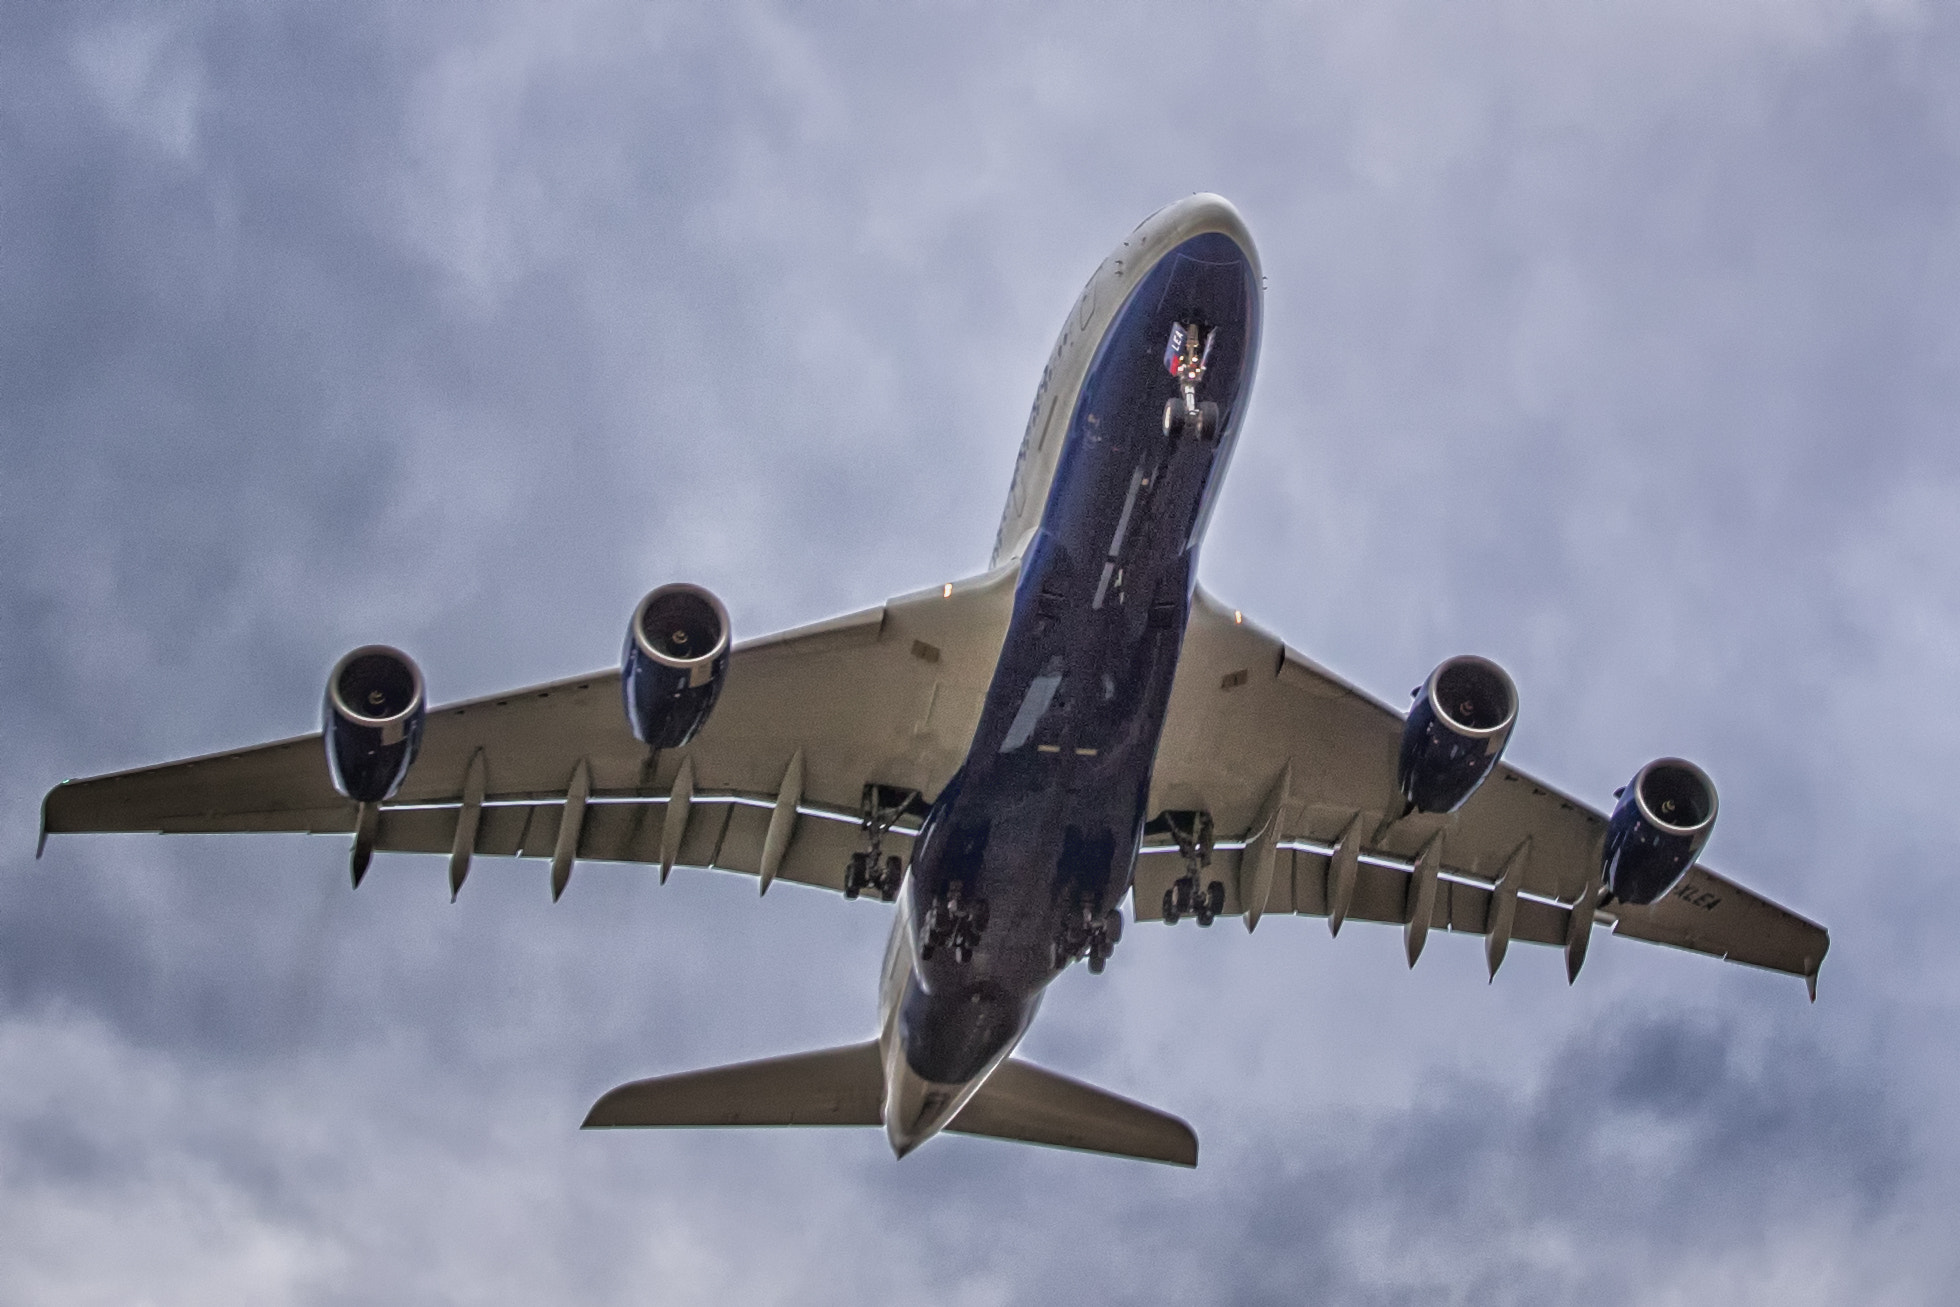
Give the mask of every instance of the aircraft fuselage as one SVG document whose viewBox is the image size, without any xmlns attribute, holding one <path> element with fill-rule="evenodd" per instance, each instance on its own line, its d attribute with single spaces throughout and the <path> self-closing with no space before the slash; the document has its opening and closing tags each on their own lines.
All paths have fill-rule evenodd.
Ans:
<svg viewBox="0 0 1960 1307">
<path fill-rule="evenodd" d="M 969 752 L 925 819 L 901 897 L 882 992 L 887 1134 L 901 1156 L 947 1123 L 1024 1034 L 1047 985 L 1076 957 L 1089 934 L 1118 929 L 1146 820 L 1151 777 L 1195 583 L 1196 552 L 1249 397 L 1259 338 L 1262 284 L 1253 245 L 1234 209 L 1216 197 L 1196 196 L 1154 214 L 1098 270 L 1064 330 L 1036 399 L 994 561 L 1021 563 L 1010 624 Z M 1166 430 L 1165 405 L 1183 392 L 1167 361 L 1178 328 L 1195 325 L 1210 340 L 1198 399 L 1217 404 L 1217 428 L 1203 437 L 1184 424 Z M 963 919 L 962 948 L 948 944 L 946 922 Z"/>
</svg>

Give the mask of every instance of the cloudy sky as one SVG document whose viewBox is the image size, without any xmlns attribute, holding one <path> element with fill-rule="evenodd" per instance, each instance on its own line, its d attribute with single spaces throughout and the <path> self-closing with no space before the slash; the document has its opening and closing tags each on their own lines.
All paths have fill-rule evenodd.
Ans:
<svg viewBox="0 0 1960 1307">
<path fill-rule="evenodd" d="M 1911 0 L 1207 6 L 494 4 L 0 4 L 0 1148 L 0 1303 L 800 1302 L 1935 1303 L 1960 1298 L 1960 981 L 1951 908 L 1960 595 L 1960 18 Z M 585 1106 L 621 1079 L 867 1036 L 886 909 L 719 875 L 586 866 L 554 907 L 542 864 L 487 861 L 451 907 L 440 860 L 384 857 L 356 895 L 339 838 L 62 837 L 32 860 L 38 798 L 56 780 L 306 731 L 337 654 L 376 639 L 413 650 L 441 701 L 607 666 L 636 597 L 670 578 L 708 583 L 754 635 L 981 569 L 1040 365 L 1084 278 L 1142 216 L 1201 188 L 1233 197 L 1259 241 L 1271 288 L 1258 395 L 1203 558 L 1207 586 L 1370 690 L 1397 696 L 1448 653 L 1495 655 L 1522 687 L 1515 761 L 1603 804 L 1646 758 L 1679 751 L 1709 768 L 1724 799 L 1710 862 L 1833 931 L 1816 1006 L 1797 981 L 1603 937 L 1571 990 L 1556 952 L 1520 947 L 1492 986 L 1476 940 L 1438 937 L 1410 973 L 1396 930 L 1304 920 L 1132 932 L 1105 976 L 1062 979 L 1026 1047 L 1034 1058 L 1186 1115 L 1206 1146 L 1196 1173 L 949 1137 L 896 1164 L 875 1131 L 580 1135 Z"/>
</svg>

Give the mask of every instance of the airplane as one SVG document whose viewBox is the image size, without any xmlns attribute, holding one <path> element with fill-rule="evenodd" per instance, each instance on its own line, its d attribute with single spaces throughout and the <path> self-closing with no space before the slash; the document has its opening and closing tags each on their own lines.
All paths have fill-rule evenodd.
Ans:
<svg viewBox="0 0 1960 1307">
<path fill-rule="evenodd" d="M 879 983 L 876 1037 L 855 1045 L 625 1083 L 596 1100 L 584 1126 L 881 1125 L 900 1159 L 943 1130 L 1195 1166 L 1198 1138 L 1184 1120 L 1013 1057 L 1050 983 L 1077 961 L 1101 974 L 1126 926 L 1294 914 L 1399 925 L 1411 968 L 1434 930 L 1481 935 L 1492 980 L 1515 940 L 1563 949 L 1568 984 L 1577 978 L 1595 928 L 1804 977 L 1813 1003 L 1828 932 L 1698 863 L 1717 816 L 1717 790 L 1702 768 L 1676 757 L 1647 762 L 1604 813 L 1500 761 L 1518 716 L 1516 685 L 1488 658 L 1455 656 L 1432 670 L 1403 712 L 1350 685 L 1197 586 L 1197 554 L 1248 406 L 1263 323 L 1263 273 L 1249 230 L 1231 203 L 1202 193 L 1161 208 L 1109 253 L 1072 307 L 1040 378 L 988 570 L 859 612 L 736 645 L 723 602 L 693 584 L 661 585 L 633 610 L 619 667 L 431 710 L 416 662 L 387 646 L 357 647 L 329 672 L 319 734 L 56 786 L 43 801 L 40 842 L 60 832 L 351 832 L 350 874 L 357 889 L 375 850 L 447 854 L 452 902 L 478 855 L 548 858 L 554 902 L 580 859 L 719 869 L 896 904 Z"/>
</svg>

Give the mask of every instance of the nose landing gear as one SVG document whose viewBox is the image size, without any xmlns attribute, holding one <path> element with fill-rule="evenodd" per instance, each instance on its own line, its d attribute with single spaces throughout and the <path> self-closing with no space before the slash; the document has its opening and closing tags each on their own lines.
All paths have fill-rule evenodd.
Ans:
<svg viewBox="0 0 1960 1307">
<path fill-rule="evenodd" d="M 1165 891 L 1161 915 L 1166 924 L 1174 925 L 1186 914 L 1193 916 L 1200 927 L 1208 927 L 1223 910 L 1225 899 L 1224 884 L 1216 880 L 1203 883 L 1203 873 L 1211 862 L 1214 840 L 1213 822 L 1209 812 L 1166 812 L 1163 817 L 1176 841 L 1187 871 Z"/>
<path fill-rule="evenodd" d="M 1179 432 L 1206 445 L 1215 442 L 1219 433 L 1220 411 L 1217 403 L 1197 400 L 1197 390 L 1205 375 L 1211 349 L 1216 337 L 1216 329 L 1205 331 L 1197 324 L 1174 323 L 1164 356 L 1164 364 L 1179 386 L 1180 394 L 1167 401 L 1162 426 L 1167 436 Z"/>
</svg>

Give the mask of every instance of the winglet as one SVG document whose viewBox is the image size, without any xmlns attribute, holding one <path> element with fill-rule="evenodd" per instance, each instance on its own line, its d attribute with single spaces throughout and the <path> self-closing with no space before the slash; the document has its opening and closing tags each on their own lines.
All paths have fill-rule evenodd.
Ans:
<svg viewBox="0 0 1960 1307">
<path fill-rule="evenodd" d="M 49 832 L 48 818 L 50 805 L 54 797 L 68 782 L 64 781 L 49 790 L 44 797 L 40 810 L 40 818 L 35 857 L 38 861 L 44 852 Z"/>
</svg>

